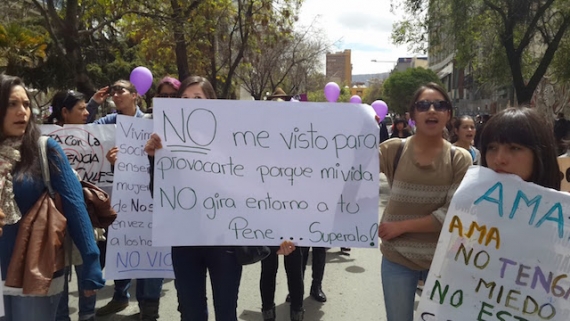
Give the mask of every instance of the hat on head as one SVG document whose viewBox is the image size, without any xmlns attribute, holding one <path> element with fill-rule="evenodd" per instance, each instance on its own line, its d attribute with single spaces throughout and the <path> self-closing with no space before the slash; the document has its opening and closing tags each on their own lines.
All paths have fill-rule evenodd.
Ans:
<svg viewBox="0 0 570 321">
<path fill-rule="evenodd" d="M 178 79 L 171 77 L 167 77 L 169 76 L 165 77 L 159 82 L 158 87 L 159 88 L 164 84 L 168 84 L 172 86 L 175 90 L 178 90 L 180 87 L 181 83 Z"/>
<path fill-rule="evenodd" d="M 273 93 L 273 94 L 267 97 L 268 100 L 277 99 L 290 100 L 290 99 L 292 96 L 291 95 L 287 95 L 282 88 L 278 87 Z"/>
</svg>

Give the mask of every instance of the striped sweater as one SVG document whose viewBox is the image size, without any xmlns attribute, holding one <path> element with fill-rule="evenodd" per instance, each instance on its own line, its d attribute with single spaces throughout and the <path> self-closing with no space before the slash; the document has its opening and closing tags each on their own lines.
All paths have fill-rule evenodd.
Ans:
<svg viewBox="0 0 570 321">
<path fill-rule="evenodd" d="M 390 139 L 380 145 L 380 168 L 391 183 L 391 191 L 389 200 L 382 216 L 381 222 L 390 222 L 417 219 L 430 215 L 441 225 L 445 219 L 450 200 L 472 162 L 468 151 L 461 148 L 456 148 L 452 159 L 451 144 L 446 141 L 440 155 L 436 157 L 432 164 L 425 166 L 420 165 L 414 160 L 413 149 L 415 140 L 413 136 L 407 139 L 397 166 L 397 172 L 394 179 L 393 170 L 394 160 L 401 143 L 400 139 Z M 428 270 L 434 255 L 440 232 L 433 233 L 406 233 L 388 241 L 382 241 L 381 250 L 384 257 L 390 261 L 407 267 L 414 270 Z"/>
</svg>

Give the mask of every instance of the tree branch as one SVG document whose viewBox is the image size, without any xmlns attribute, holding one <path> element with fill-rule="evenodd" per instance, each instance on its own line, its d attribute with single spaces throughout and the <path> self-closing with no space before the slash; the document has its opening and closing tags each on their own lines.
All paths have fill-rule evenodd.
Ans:
<svg viewBox="0 0 570 321">
<path fill-rule="evenodd" d="M 570 26 L 570 17 L 566 17 L 563 21 L 554 37 L 552 41 L 548 46 L 539 65 L 527 85 L 527 88 L 536 88 L 544 75 L 553 59 L 555 54 L 564 35 Z"/>
<path fill-rule="evenodd" d="M 58 38 L 50 21 L 50 13 L 42 6 L 38 0 L 32 0 L 32 1 L 44 19 L 48 33 L 49 33 L 51 38 L 55 45 L 56 49 L 61 56 L 65 56 L 65 50 Z M 48 0 L 48 7 L 53 7 L 53 0 Z M 59 16 L 58 17 L 56 13 L 56 19 L 58 19 L 58 23 L 61 23 Z"/>
<path fill-rule="evenodd" d="M 531 22 L 528 26 L 524 36 L 519 44 L 518 48 L 515 49 L 521 53 L 530 43 L 532 36 L 540 18 L 543 16 L 546 11 L 552 4 L 555 0 L 547 0 L 542 6 L 538 8 Z"/>
</svg>

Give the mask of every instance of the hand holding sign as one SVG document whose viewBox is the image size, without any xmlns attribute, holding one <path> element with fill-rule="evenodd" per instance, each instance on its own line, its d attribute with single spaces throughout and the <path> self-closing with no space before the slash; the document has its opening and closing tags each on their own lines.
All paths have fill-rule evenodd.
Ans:
<svg viewBox="0 0 570 321">
<path fill-rule="evenodd" d="M 145 146 L 145 152 L 150 156 L 154 156 L 157 149 L 161 149 L 162 145 L 160 137 L 155 133 L 153 133 L 150 138 L 147 142 Z"/>
</svg>

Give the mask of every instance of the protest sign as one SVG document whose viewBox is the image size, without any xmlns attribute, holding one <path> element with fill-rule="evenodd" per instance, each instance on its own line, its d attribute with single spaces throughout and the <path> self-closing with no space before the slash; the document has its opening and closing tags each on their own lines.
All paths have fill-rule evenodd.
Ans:
<svg viewBox="0 0 570 321">
<path fill-rule="evenodd" d="M 377 248 L 379 170 L 378 157 L 378 127 L 372 107 L 323 103 L 294 103 L 247 101 L 154 99 L 154 131 L 161 137 L 163 148 L 157 151 L 155 159 L 155 176 L 153 230 L 154 245 L 278 245 L 284 240 L 290 240 L 301 246 L 341 246 Z"/>
<path fill-rule="evenodd" d="M 566 156 L 562 156 L 558 158 L 558 162 L 561 173 L 561 191 L 568 192 L 570 192 L 570 157 Z"/>
<path fill-rule="evenodd" d="M 152 225 L 153 203 L 149 186 L 150 181 L 148 156 L 144 151 L 144 146 L 152 132 L 152 120 L 119 115 L 117 119 L 116 143 L 119 149 L 116 163 L 114 167 L 115 171 L 112 200 L 113 207 L 117 213 L 117 219 L 109 228 L 107 244 L 106 269 L 106 279 L 153 278 L 173 278 L 172 263 L 170 252 L 170 247 L 152 247 Z"/>
<path fill-rule="evenodd" d="M 109 163 L 106 158 L 107 152 L 115 146 L 115 125 L 66 125 L 62 127 L 55 125 L 41 125 L 42 134 L 49 136 L 59 143 L 66 154 L 69 162 L 73 168 L 77 171 L 82 179 L 92 183 L 100 187 L 111 187 L 113 182 L 113 172 Z"/>
<path fill-rule="evenodd" d="M 570 283 L 568 277 L 570 270 L 568 259 L 570 228 L 568 223 L 570 211 L 570 195 L 525 182 L 515 175 L 498 174 L 487 168 L 471 166 L 453 198 L 444 223 L 438 245 L 416 315 L 416 320 L 541 320 L 564 321 L 570 318 Z"/>
</svg>

